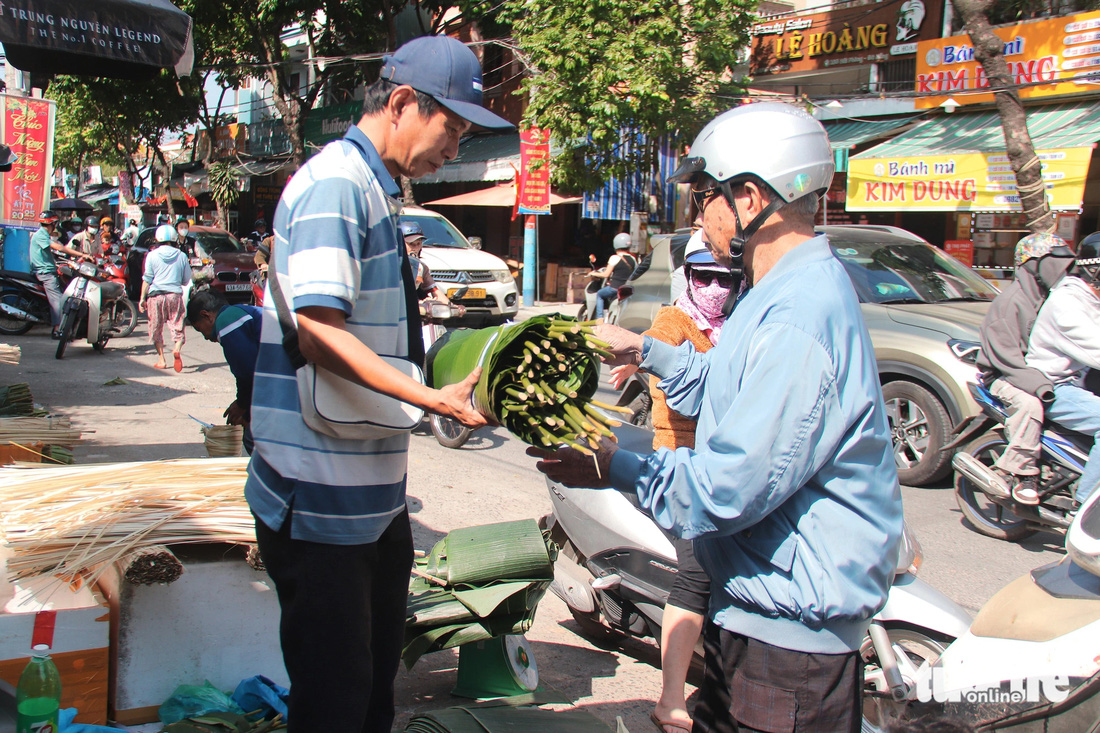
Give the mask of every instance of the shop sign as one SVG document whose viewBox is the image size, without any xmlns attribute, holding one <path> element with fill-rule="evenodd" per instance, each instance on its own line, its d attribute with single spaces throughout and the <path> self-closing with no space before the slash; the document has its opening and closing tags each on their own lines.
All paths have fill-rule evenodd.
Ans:
<svg viewBox="0 0 1100 733">
<path fill-rule="evenodd" d="M 362 116 L 362 108 L 363 104 L 360 100 L 346 103 L 310 110 L 304 128 L 306 145 L 319 148 L 332 141 L 342 138 L 346 133 L 349 127 L 357 123 Z"/>
<path fill-rule="evenodd" d="M 521 167 L 519 172 L 517 188 L 517 205 L 519 214 L 550 214 L 550 161 L 549 131 L 533 128 L 520 132 L 520 147 Z"/>
<path fill-rule="evenodd" d="M 896 158 L 852 158 L 849 162 L 846 208 L 851 211 L 1017 211 L 1021 209 L 1013 171 L 1005 153 L 963 153 L 955 155 L 932 155 Z M 1080 207 L 1092 149 L 1085 147 L 1036 151 L 1042 166 L 1048 201 L 1052 209 L 1075 210 Z"/>
<path fill-rule="evenodd" d="M 1022 98 L 1046 97 L 1092 91 L 1100 80 L 1100 11 L 1047 19 L 992 29 L 1004 42 L 1004 56 Z M 921 108 L 937 107 L 949 97 L 960 105 L 991 103 L 994 98 L 992 93 L 972 93 L 989 87 L 989 81 L 980 63 L 975 59 L 973 46 L 968 34 L 924 41 L 918 44 L 917 62 L 916 107 Z"/>
<path fill-rule="evenodd" d="M 251 155 L 259 157 L 276 156 L 288 154 L 292 151 L 289 135 L 282 120 L 262 120 L 248 125 L 249 151 Z"/>
<path fill-rule="evenodd" d="M 2 197 L 0 197 L 0 225 L 25 228 L 37 228 L 37 214 L 47 207 L 49 192 L 48 181 L 51 169 L 54 137 L 55 102 L 48 100 L 0 95 L 3 106 L 2 135 L 3 143 L 9 146 L 17 159 L 10 172 L 3 175 Z"/>
<path fill-rule="evenodd" d="M 893 57 L 916 54 L 918 40 L 937 38 L 942 18 L 943 0 L 906 0 L 899 4 L 885 1 L 840 3 L 818 11 L 770 18 L 751 27 L 752 47 L 749 73 L 757 75 L 804 71 L 844 65 L 852 65 L 886 61 Z"/>
<path fill-rule="evenodd" d="M 947 240 L 944 244 L 944 248 L 946 253 L 954 257 L 964 264 L 969 266 L 973 266 L 973 242 L 970 240 Z"/>
<path fill-rule="evenodd" d="M 275 186 L 258 184 L 254 186 L 254 201 L 257 206 L 265 207 L 269 206 L 273 207 L 277 205 L 280 199 L 283 190 L 283 186 Z"/>
<path fill-rule="evenodd" d="M 213 158 L 220 159 L 236 156 L 239 152 L 243 152 L 243 147 L 247 126 L 235 123 L 216 127 L 214 131 L 214 137 Z"/>
</svg>

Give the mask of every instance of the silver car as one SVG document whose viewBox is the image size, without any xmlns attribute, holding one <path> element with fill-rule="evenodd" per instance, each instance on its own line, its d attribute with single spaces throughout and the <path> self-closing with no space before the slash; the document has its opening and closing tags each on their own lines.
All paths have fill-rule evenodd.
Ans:
<svg viewBox="0 0 1100 733">
<path fill-rule="evenodd" d="M 941 480 L 950 472 L 950 456 L 941 452 L 955 423 L 979 411 L 965 386 L 976 378 L 976 357 L 980 347 L 978 329 L 997 290 L 968 267 L 904 229 L 882 226 L 823 226 L 817 231 L 828 235 L 835 254 L 846 268 L 861 302 L 863 313 L 874 345 L 901 483 L 920 487 Z M 672 273 L 681 266 L 688 232 L 684 230 L 653 238 L 654 249 L 631 278 L 634 292 L 623 307 L 618 324 L 640 333 L 648 328 L 658 308 L 671 302 Z M 643 420 L 649 412 L 641 381 L 631 383 L 619 402 L 636 406 Z"/>
</svg>

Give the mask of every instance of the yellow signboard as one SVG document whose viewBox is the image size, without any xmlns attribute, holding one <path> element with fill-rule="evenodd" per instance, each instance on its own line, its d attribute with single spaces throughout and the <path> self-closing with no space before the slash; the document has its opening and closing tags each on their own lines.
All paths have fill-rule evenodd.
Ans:
<svg viewBox="0 0 1100 733">
<path fill-rule="evenodd" d="M 1021 210 L 1014 174 L 1005 153 L 965 153 L 953 155 L 932 155 L 892 158 L 854 158 L 849 160 L 846 206 L 847 211 L 969 211 L 1009 212 Z M 1075 210 L 1080 207 L 1092 149 L 1087 147 L 1036 151 L 1042 166 L 1048 201 L 1053 210 Z"/>
<path fill-rule="evenodd" d="M 1004 55 L 1022 98 L 1043 97 L 1092 91 L 1100 80 L 1100 10 L 992 29 L 1005 41 Z M 917 93 L 916 103 L 917 108 L 933 108 L 950 98 L 961 105 L 993 102 L 993 93 L 979 93 L 990 85 L 981 64 L 975 59 L 973 45 L 968 35 L 962 35 L 919 42 L 917 54 Z"/>
</svg>

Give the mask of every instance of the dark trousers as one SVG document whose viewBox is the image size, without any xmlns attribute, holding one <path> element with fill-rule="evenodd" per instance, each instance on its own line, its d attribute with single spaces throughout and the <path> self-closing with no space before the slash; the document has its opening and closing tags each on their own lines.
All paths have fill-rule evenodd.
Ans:
<svg viewBox="0 0 1100 733">
<path fill-rule="evenodd" d="M 693 733 L 730 733 L 746 731 L 777 733 L 819 731 L 823 733 L 859 733 L 861 721 L 862 664 L 857 652 L 838 655 L 803 653 L 780 648 L 723 629 L 708 621 L 704 633 L 705 665 L 704 680 L 693 716 Z"/>
<path fill-rule="evenodd" d="M 50 311 L 52 328 L 56 330 L 60 324 L 61 316 L 61 306 L 63 298 L 63 292 L 60 286 L 60 281 L 55 271 L 50 273 L 35 273 L 35 277 L 44 287 L 48 302 Z"/>
<path fill-rule="evenodd" d="M 261 556 L 275 584 L 281 608 L 280 638 L 284 661 L 291 682 L 287 721 L 291 733 L 338 731 L 345 733 L 390 732 L 394 718 L 394 683 L 402 647 L 409 579 L 413 560 L 413 545 L 408 511 L 397 516 L 376 543 L 361 545 L 330 545 L 290 539 L 291 519 L 289 515 L 278 533 L 256 519 L 256 533 Z"/>
</svg>

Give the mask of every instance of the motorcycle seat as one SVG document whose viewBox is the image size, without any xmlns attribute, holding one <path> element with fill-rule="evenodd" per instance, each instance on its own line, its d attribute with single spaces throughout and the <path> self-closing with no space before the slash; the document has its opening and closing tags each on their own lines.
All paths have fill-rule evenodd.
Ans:
<svg viewBox="0 0 1100 733">
<path fill-rule="evenodd" d="M 4 277 L 12 279 L 16 279 L 31 282 L 39 282 L 34 274 L 19 271 L 5 270 L 0 270 L 0 277 Z"/>
<path fill-rule="evenodd" d="M 100 283 L 100 287 L 103 299 L 106 301 L 112 301 L 121 299 L 125 294 L 124 287 L 119 283 L 111 281 L 105 281 Z"/>
</svg>

